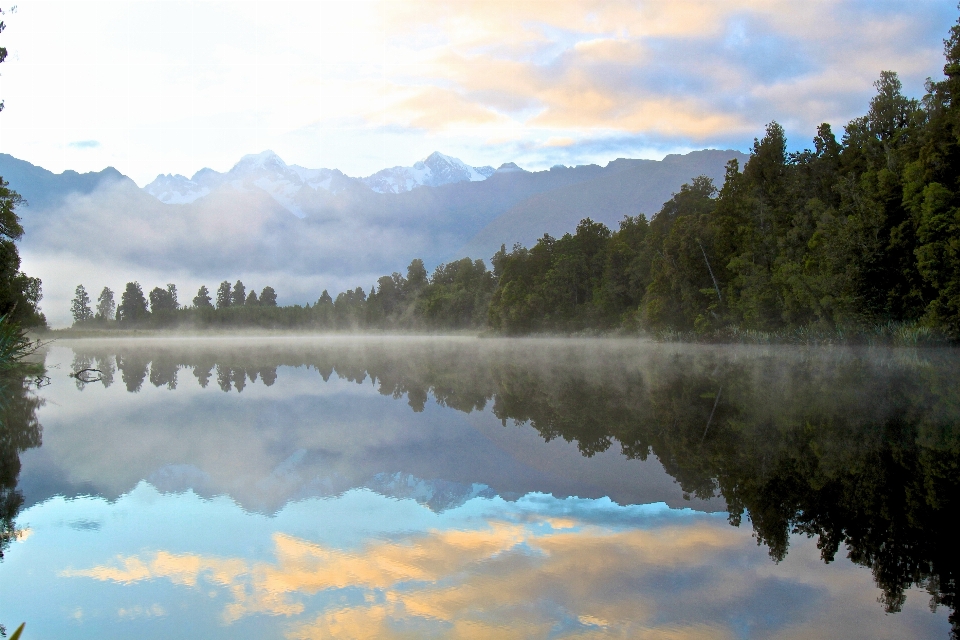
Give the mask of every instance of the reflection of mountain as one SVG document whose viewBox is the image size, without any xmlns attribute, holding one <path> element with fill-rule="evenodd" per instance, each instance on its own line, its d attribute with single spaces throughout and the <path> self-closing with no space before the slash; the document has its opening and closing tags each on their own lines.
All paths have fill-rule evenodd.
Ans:
<svg viewBox="0 0 960 640">
<path fill-rule="evenodd" d="M 955 354 L 934 352 L 706 348 L 645 345 L 627 341 L 367 340 L 274 341 L 234 347 L 166 344 L 148 346 L 77 343 L 78 354 L 99 363 L 113 360 L 130 390 L 143 389 L 148 375 L 152 386 L 184 388 L 177 371 L 204 381 L 221 371 L 234 404 L 250 393 L 280 393 L 293 379 L 284 367 L 299 367 L 296 380 L 328 380 L 347 394 L 354 383 L 372 383 L 383 399 L 402 399 L 421 415 L 408 442 L 394 439 L 403 429 L 394 414 L 368 404 L 350 406 L 352 424 L 333 414 L 331 404 L 312 404 L 301 414 L 277 407 L 272 419 L 299 424 L 308 414 L 325 416 L 313 429 L 323 429 L 327 439 L 301 448 L 256 477 L 272 476 L 279 495 L 321 495 L 319 481 L 335 491 L 365 484 L 392 495 L 416 497 L 439 510 L 476 490 L 478 481 L 498 492 L 539 490 L 544 479 L 532 472 L 537 465 L 515 466 L 522 458 L 509 433 L 513 423 L 530 425 L 549 446 L 572 441 L 583 455 L 616 460 L 654 457 L 692 498 L 724 497 L 733 525 L 745 515 L 775 560 L 786 556 L 790 531 L 815 535 L 828 562 L 846 544 L 851 559 L 872 569 L 889 610 L 897 610 L 911 585 L 927 586 L 937 602 L 955 610 L 957 561 L 950 522 L 960 490 L 960 388 L 960 361 Z M 493 415 L 507 427 L 495 432 L 479 429 L 482 439 L 452 439 L 451 417 L 438 421 L 435 404 L 475 415 Z M 253 382 L 266 371 L 281 381 L 268 389 Z M 415 478 L 444 478 L 458 485 L 422 484 Z M 566 460 L 553 469 L 563 476 Z M 375 470 L 390 472 L 371 481 Z"/>
<path fill-rule="evenodd" d="M 387 487 L 376 475 L 400 473 L 425 480 L 414 493 L 427 504 L 442 510 L 483 483 L 500 496 L 542 492 L 560 496 L 609 497 L 621 503 L 663 502 L 709 510 L 723 509 L 722 500 L 688 502 L 657 461 L 630 461 L 613 450 L 590 459 L 581 457 L 575 446 L 561 441 L 545 446 L 534 430 L 502 427 L 484 396 L 471 393 L 461 401 L 438 389 L 432 392 L 407 382 L 385 384 L 380 390 L 351 383 L 371 380 L 361 363 L 376 352 L 343 341 L 334 361 L 305 342 L 283 340 L 273 343 L 203 342 L 85 343 L 62 370 L 92 367 L 103 371 L 101 382 L 87 385 L 69 379 L 52 391 L 83 390 L 83 395 L 56 400 L 57 405 L 78 406 L 84 398 L 99 404 L 95 414 L 77 418 L 48 432 L 46 447 L 31 457 L 31 471 L 24 480 L 24 491 L 31 504 L 52 495 L 98 494 L 113 499 L 145 479 L 170 492 L 191 488 L 204 497 L 227 493 L 247 509 L 272 513 L 289 501 L 311 496 L 331 496 L 359 486 Z M 433 392 L 458 408 L 475 409 L 466 420 L 427 401 Z M 417 413 L 389 398 L 406 394 Z M 387 360 L 404 360 L 402 344 Z M 277 383 L 280 367 L 285 373 L 284 384 Z M 140 392 L 133 405 L 127 392 Z M 353 400 L 352 389 L 362 390 L 362 396 Z M 425 354 L 433 351 L 424 340 Z"/>
<path fill-rule="evenodd" d="M 497 495 L 489 486 L 479 483 L 473 483 L 469 485 L 442 480 L 426 480 L 398 472 L 393 474 L 379 473 L 366 483 L 366 487 L 382 495 L 403 499 L 413 499 L 435 511 L 442 511 L 460 506 L 469 500 L 478 497 L 491 498 Z"/>
</svg>

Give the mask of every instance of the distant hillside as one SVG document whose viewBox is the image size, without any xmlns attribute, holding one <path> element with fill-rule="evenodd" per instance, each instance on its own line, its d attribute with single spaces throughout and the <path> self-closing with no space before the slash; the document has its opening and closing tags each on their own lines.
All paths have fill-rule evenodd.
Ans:
<svg viewBox="0 0 960 640">
<path fill-rule="evenodd" d="M 28 205 L 31 211 L 35 210 L 40 211 L 59 206 L 69 194 L 90 194 L 104 181 L 127 181 L 135 187 L 135 183 L 111 166 L 99 172 L 78 173 L 70 170 L 57 174 L 6 154 L 0 153 L 0 176 L 10 184 L 12 188 L 28 201 Z M 20 211 L 21 217 L 26 212 Z"/>
<path fill-rule="evenodd" d="M 702 173 L 720 180 L 729 157 L 746 158 L 734 151 L 700 151 L 659 161 L 617 159 L 606 166 L 588 165 L 530 172 L 508 162 L 483 180 L 453 182 L 437 186 L 421 186 L 399 193 L 378 193 L 359 181 L 342 175 L 308 175 L 271 154 L 247 157 L 228 182 L 213 183 L 202 174 L 189 181 L 205 192 L 182 204 L 165 203 L 114 169 L 82 174 L 71 171 L 56 174 L 8 155 L 0 155 L 0 174 L 31 203 L 19 211 L 26 233 L 20 247 L 28 272 L 43 279 L 43 309 L 53 324 L 65 323 L 74 287 L 81 281 L 94 290 L 108 284 L 117 291 L 127 280 L 140 279 L 147 288 L 174 281 L 190 296 L 200 285 L 241 277 L 252 285 L 276 287 L 282 304 L 314 302 L 325 287 L 334 293 L 361 285 L 367 291 L 380 275 L 404 270 L 413 258 L 422 258 L 428 269 L 464 255 L 488 260 L 501 244 L 532 243 L 545 232 L 557 235 L 573 230 L 581 217 L 590 216 L 614 227 L 624 214 L 653 213 L 685 182 Z M 179 177 L 169 175 L 162 189 L 178 189 Z"/>
<path fill-rule="evenodd" d="M 517 242 L 529 247 L 545 233 L 558 237 L 567 232 L 573 232 L 581 219 L 588 216 L 616 230 L 623 216 L 643 213 L 650 219 L 681 185 L 700 175 L 710 176 L 718 188 L 722 186 L 726 163 L 731 159 L 738 159 L 742 168 L 749 156 L 734 150 L 703 150 L 681 155 L 669 155 L 662 161 L 619 159 L 611 162 L 593 177 L 531 196 L 500 215 L 478 233 L 458 251 L 459 256 L 490 258 L 503 244 L 510 248 Z M 554 168 L 551 173 L 576 171 L 582 169 Z"/>
</svg>

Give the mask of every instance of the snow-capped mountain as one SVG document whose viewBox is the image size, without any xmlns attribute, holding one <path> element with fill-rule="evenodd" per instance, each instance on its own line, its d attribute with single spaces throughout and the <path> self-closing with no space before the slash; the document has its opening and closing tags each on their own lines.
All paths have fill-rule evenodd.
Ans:
<svg viewBox="0 0 960 640">
<path fill-rule="evenodd" d="M 179 174 L 161 174 L 152 182 L 144 187 L 144 190 L 162 202 L 169 204 L 186 204 L 206 195 L 210 192 L 210 188 L 202 186 L 197 182 Z"/>
<path fill-rule="evenodd" d="M 364 179 L 351 178 L 336 169 L 310 169 L 294 165 L 287 165 L 276 153 L 269 151 L 245 156 L 225 174 L 208 168 L 201 169 L 190 178 L 177 174 L 160 175 L 143 189 L 162 202 L 169 204 L 186 204 L 205 196 L 224 185 L 243 191 L 258 189 L 265 191 L 284 207 L 299 217 L 306 215 L 300 203 L 303 199 L 301 192 L 305 187 L 315 191 L 323 190 L 335 195 L 353 185 L 363 185 L 378 193 L 401 193 L 419 186 L 435 186 L 466 181 L 483 181 L 496 171 L 490 166 L 472 167 L 458 159 L 436 152 L 410 167 L 396 167 L 382 170 Z"/>
<path fill-rule="evenodd" d="M 437 186 L 465 181 L 482 181 L 491 176 L 495 170 L 490 166 L 476 167 L 470 166 L 458 159 L 435 151 L 424 159 L 415 163 L 412 167 L 395 167 L 381 170 L 361 181 L 377 193 L 399 193 L 411 190 L 419 186 Z"/>
<path fill-rule="evenodd" d="M 208 168 L 201 169 L 189 179 L 181 175 L 160 175 L 143 189 L 159 200 L 169 204 L 183 204 L 195 201 L 225 184 L 239 191 L 258 189 L 265 191 L 284 207 L 299 217 L 306 216 L 296 198 L 302 189 L 323 190 L 335 194 L 357 181 L 334 169 L 309 169 L 295 165 L 288 165 L 276 154 L 270 150 L 245 156 L 225 174 Z"/>
</svg>

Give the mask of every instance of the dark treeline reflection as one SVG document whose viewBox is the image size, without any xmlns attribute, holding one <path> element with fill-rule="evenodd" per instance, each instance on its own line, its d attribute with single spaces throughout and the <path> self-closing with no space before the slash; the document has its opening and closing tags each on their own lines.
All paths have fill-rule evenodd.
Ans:
<svg viewBox="0 0 960 640">
<path fill-rule="evenodd" d="M 547 440 L 564 437 L 588 457 L 616 444 L 629 459 L 655 455 L 688 495 L 707 498 L 720 493 L 727 502 L 731 524 L 739 526 L 745 514 L 775 562 L 786 557 L 791 532 L 816 536 L 826 563 L 845 545 L 852 560 L 872 570 L 887 611 L 898 611 L 910 586 L 927 588 L 935 605 L 949 606 L 955 633 L 958 628 L 955 600 L 958 558 L 954 524 L 960 485 L 960 360 L 953 351 L 838 350 L 650 345 L 618 341 L 384 340 L 254 343 L 179 342 L 92 347 L 78 342 L 76 365 L 100 367 L 107 387 L 119 377 L 129 391 L 139 391 L 145 383 L 174 389 L 187 371 L 202 385 L 240 391 L 258 379 L 270 387 L 280 366 L 315 368 L 324 382 L 334 376 L 359 383 L 371 381 L 382 395 L 405 398 L 414 411 L 422 411 L 431 396 L 440 405 L 467 412 L 488 407 L 507 426 L 529 424 Z"/>
<path fill-rule="evenodd" d="M 43 401 L 31 393 L 30 385 L 24 376 L 11 371 L 0 372 L 0 561 L 4 556 L 4 552 L 17 535 L 15 519 L 23 504 L 24 499 L 17 486 L 21 466 L 20 455 L 25 450 L 40 446 L 41 442 L 41 427 L 36 416 L 36 411 Z"/>
</svg>

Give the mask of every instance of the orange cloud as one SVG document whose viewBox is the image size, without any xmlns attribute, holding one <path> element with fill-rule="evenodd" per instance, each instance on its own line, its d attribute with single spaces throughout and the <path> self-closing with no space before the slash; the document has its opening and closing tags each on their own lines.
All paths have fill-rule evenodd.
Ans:
<svg viewBox="0 0 960 640">
<path fill-rule="evenodd" d="M 454 91 L 437 87 L 426 87 L 390 104 L 380 115 L 383 120 L 414 127 L 432 130 L 507 123 L 508 119 L 487 106 L 470 100 Z"/>
<path fill-rule="evenodd" d="M 226 624 L 256 613 L 293 617 L 305 612 L 300 597 L 331 589 L 352 588 L 367 592 L 364 604 L 324 611 L 289 628 L 288 638 L 340 637 L 399 638 L 398 623 L 411 628 L 421 625 L 442 628 L 449 637 L 464 638 L 545 636 L 556 621 L 538 605 L 547 600 L 581 621 L 585 637 L 610 634 L 640 637 L 647 632 L 653 609 L 628 589 L 616 589 L 641 577 L 652 568 L 706 565 L 717 549 L 737 545 L 740 539 L 731 529 L 711 524 L 643 531 L 613 532 L 583 525 L 572 518 L 541 519 L 523 524 L 492 521 L 477 529 L 434 531 L 396 541 L 375 541 L 356 551 L 330 548 L 278 533 L 273 536 L 276 560 L 272 563 L 253 563 L 240 559 L 207 558 L 194 554 L 172 554 L 162 551 L 146 557 L 118 557 L 115 564 L 62 572 L 64 577 L 84 577 L 125 584 L 161 578 L 185 587 L 196 587 L 201 580 L 225 588 L 233 598 L 222 613 Z"/>
</svg>

